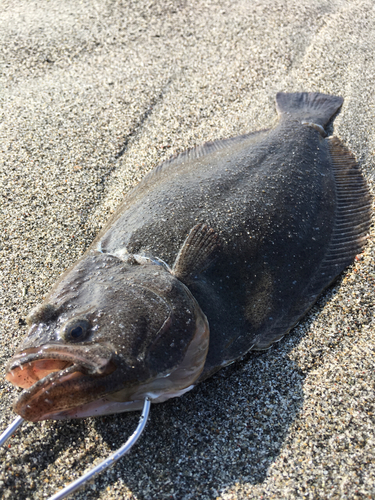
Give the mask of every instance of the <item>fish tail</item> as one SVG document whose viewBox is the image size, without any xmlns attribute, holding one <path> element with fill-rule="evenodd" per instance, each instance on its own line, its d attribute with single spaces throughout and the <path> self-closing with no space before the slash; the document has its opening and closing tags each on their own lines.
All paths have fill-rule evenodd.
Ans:
<svg viewBox="0 0 375 500">
<path fill-rule="evenodd" d="M 301 122 L 315 124 L 321 127 L 325 126 L 339 109 L 344 101 L 342 97 L 318 93 L 309 93 L 305 92 L 297 93 L 287 93 L 279 92 L 276 96 L 276 105 L 278 113 L 282 119 L 288 119 L 292 118 L 301 120 Z"/>
</svg>

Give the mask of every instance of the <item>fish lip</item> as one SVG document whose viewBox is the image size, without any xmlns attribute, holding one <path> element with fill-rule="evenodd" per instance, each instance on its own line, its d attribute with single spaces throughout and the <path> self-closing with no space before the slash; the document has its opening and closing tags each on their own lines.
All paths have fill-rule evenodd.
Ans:
<svg viewBox="0 0 375 500">
<path fill-rule="evenodd" d="M 16 412 L 27 420 L 36 421 L 45 419 L 47 408 L 43 408 L 39 411 L 38 406 L 43 405 L 48 398 L 49 391 L 54 395 L 51 399 L 54 407 L 56 400 L 56 391 L 61 390 L 69 384 L 76 389 L 77 385 L 81 382 L 87 386 L 88 382 L 103 385 L 102 381 L 118 370 L 113 347 L 109 344 L 87 344 L 77 345 L 55 344 L 51 343 L 40 347 L 28 348 L 18 353 L 11 359 L 6 367 L 6 379 L 15 385 L 24 389 L 15 400 L 13 407 Z M 35 366 L 40 361 L 47 361 L 46 374 L 39 372 L 40 378 L 38 378 L 38 367 L 34 372 Z M 55 409 L 51 407 L 48 412 L 55 413 Z M 56 412 L 60 411 L 57 407 Z"/>
<path fill-rule="evenodd" d="M 40 360 L 57 360 L 66 361 L 76 365 L 92 375 L 99 375 L 106 371 L 107 364 L 112 360 L 113 348 L 108 344 L 85 344 L 72 346 L 63 344 L 47 344 L 43 346 L 28 348 L 16 354 L 10 359 L 5 368 L 6 375 L 16 368 L 23 368 L 24 365 Z"/>
<path fill-rule="evenodd" d="M 14 369 L 39 361 L 66 361 L 68 365 L 53 371 L 26 387 L 16 399 L 13 406 L 14 411 L 30 422 L 43 420 L 61 412 L 61 408 L 53 408 L 55 401 L 59 402 L 58 392 L 70 383 L 75 386 L 81 382 L 85 384 L 97 381 L 102 385 L 118 369 L 111 352 L 107 352 L 108 356 L 100 365 L 89 360 L 82 363 L 82 355 L 86 349 L 79 349 L 77 354 L 69 350 L 63 353 L 62 345 L 60 350 L 53 346 L 49 346 L 45 349 L 31 348 L 17 354 L 10 364 L 7 370 L 8 375 Z M 78 394 L 73 387 L 72 392 L 72 409 L 76 406 L 74 395 Z M 98 396 L 94 393 L 90 396 L 85 395 L 88 400 L 94 399 Z M 48 394 L 52 394 L 50 403 L 52 408 L 46 408 L 49 398 Z M 64 406 L 63 411 L 71 408 Z M 102 354 L 107 350 L 100 349 Z"/>
<path fill-rule="evenodd" d="M 37 398 L 39 393 L 43 392 L 48 395 L 48 388 L 54 385 L 56 386 L 63 376 L 71 376 L 77 373 L 82 373 L 82 377 L 84 376 L 79 366 L 74 364 L 61 370 L 50 373 L 36 382 L 28 388 L 23 390 L 19 397 L 14 401 L 13 408 L 15 412 L 27 420 L 34 421 L 45 420 L 45 414 L 35 417 L 35 411 L 33 412 L 32 400 Z M 31 414 L 29 413 L 31 408 Z"/>
</svg>

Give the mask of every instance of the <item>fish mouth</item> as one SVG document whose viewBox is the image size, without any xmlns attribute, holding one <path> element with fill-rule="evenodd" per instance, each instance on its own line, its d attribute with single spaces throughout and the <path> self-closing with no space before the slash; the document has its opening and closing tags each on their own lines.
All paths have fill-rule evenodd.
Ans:
<svg viewBox="0 0 375 500">
<path fill-rule="evenodd" d="M 138 380 L 136 384 L 117 390 L 108 391 L 103 397 L 99 394 L 88 402 L 80 404 L 53 414 L 45 414 L 44 419 L 52 418 L 57 420 L 64 419 L 81 418 L 132 411 L 141 410 L 146 398 L 155 403 L 161 403 L 171 398 L 178 397 L 193 389 L 203 370 L 207 355 L 209 344 L 209 327 L 207 319 L 202 311 L 197 311 L 196 324 L 196 331 L 182 361 L 167 373 L 159 373 L 147 380 L 142 381 Z"/>
<path fill-rule="evenodd" d="M 87 345 L 77 346 L 55 345 L 51 344 L 36 348 L 31 348 L 15 355 L 6 368 L 6 379 L 13 384 L 24 389 L 14 404 L 14 411 L 27 420 L 32 421 L 44 420 L 54 414 L 94 400 L 108 391 L 108 376 L 115 372 L 116 366 L 112 358 L 112 352 L 109 345 Z"/>
</svg>

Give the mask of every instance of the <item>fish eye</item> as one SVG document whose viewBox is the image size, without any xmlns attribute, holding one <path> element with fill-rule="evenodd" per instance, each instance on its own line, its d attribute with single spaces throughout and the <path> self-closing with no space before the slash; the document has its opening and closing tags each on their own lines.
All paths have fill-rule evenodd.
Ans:
<svg viewBox="0 0 375 500">
<path fill-rule="evenodd" d="M 81 337 L 82 336 L 84 332 L 82 326 L 78 326 L 70 330 L 70 335 L 72 338 L 73 339 L 77 339 Z"/>
<path fill-rule="evenodd" d="M 85 339 L 89 328 L 89 322 L 85 319 L 79 319 L 75 318 L 75 319 L 69 321 L 62 327 L 61 332 L 61 336 L 65 341 L 70 342 L 76 342 L 81 341 Z"/>
</svg>

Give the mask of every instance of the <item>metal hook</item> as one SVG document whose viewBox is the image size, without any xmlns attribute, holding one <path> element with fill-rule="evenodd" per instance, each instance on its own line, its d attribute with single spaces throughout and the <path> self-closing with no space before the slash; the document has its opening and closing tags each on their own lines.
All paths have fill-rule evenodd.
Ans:
<svg viewBox="0 0 375 500">
<path fill-rule="evenodd" d="M 141 416 L 137 427 L 133 434 L 128 439 L 124 445 L 106 459 L 82 476 L 49 498 L 49 500 L 61 500 L 71 494 L 99 474 L 112 466 L 125 454 L 130 450 L 140 437 L 146 425 L 148 418 L 151 404 L 150 400 L 146 398 L 144 404 Z M 17 428 L 23 423 L 24 419 L 18 416 L 0 437 L 0 445 L 4 444 Z"/>
<path fill-rule="evenodd" d="M 24 421 L 23 417 L 18 416 L 8 427 L 1 435 L 0 438 L 0 446 L 2 446 L 16 430 L 17 428 L 21 426 Z"/>
</svg>

